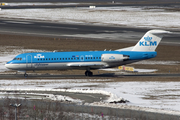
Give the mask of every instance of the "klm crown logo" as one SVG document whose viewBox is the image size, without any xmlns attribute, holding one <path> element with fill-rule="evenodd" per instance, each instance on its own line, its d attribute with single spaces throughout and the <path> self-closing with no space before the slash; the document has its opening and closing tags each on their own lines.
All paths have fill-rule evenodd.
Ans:
<svg viewBox="0 0 180 120">
<path fill-rule="evenodd" d="M 157 41 L 151 41 L 152 39 L 152 37 L 146 36 L 148 37 L 144 37 L 144 40 L 146 41 L 141 41 L 139 42 L 139 46 L 157 46 Z"/>
<path fill-rule="evenodd" d="M 148 36 L 143 38 L 147 41 L 151 41 L 152 39 L 153 38 Z"/>
<path fill-rule="evenodd" d="M 113 56 L 109 57 L 109 59 L 116 59 L 114 58 L 116 57 Z"/>
</svg>

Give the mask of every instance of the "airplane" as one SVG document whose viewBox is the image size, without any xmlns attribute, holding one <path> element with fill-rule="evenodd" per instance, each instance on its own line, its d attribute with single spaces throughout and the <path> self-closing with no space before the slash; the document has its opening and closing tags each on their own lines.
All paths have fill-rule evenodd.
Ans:
<svg viewBox="0 0 180 120">
<path fill-rule="evenodd" d="M 6 68 L 19 71 L 24 72 L 24 76 L 26 77 L 29 75 L 25 72 L 32 70 L 32 71 L 41 70 L 59 70 L 78 69 L 85 70 L 85 75 L 88 76 L 92 76 L 94 72 L 91 72 L 91 70 L 100 69 L 110 68 L 128 64 L 143 60 L 153 58 L 157 56 L 157 52 L 155 50 L 163 37 L 164 34 L 172 33 L 170 31 L 160 30 L 150 30 L 143 36 L 135 46 L 125 48 L 112 51 L 87 51 L 65 52 L 45 52 L 29 53 L 25 53 L 17 55 L 14 59 L 6 63 L 5 66 Z"/>
</svg>

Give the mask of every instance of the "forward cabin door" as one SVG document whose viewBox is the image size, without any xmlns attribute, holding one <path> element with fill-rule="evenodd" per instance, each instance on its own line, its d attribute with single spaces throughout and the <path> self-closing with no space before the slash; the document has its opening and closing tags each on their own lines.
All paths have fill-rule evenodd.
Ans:
<svg viewBox="0 0 180 120">
<path fill-rule="evenodd" d="M 80 57 L 80 61 L 84 61 L 84 56 L 82 54 Z"/>
<path fill-rule="evenodd" d="M 26 68 L 32 68 L 32 55 L 27 55 L 26 58 Z"/>
</svg>

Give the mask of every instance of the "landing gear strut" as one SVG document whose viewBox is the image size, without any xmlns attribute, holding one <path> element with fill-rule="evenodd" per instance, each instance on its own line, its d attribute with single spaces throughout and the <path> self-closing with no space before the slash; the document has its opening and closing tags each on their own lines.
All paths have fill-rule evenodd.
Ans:
<svg viewBox="0 0 180 120">
<path fill-rule="evenodd" d="M 28 77 L 28 74 L 26 73 L 25 72 L 24 77 Z"/>
<path fill-rule="evenodd" d="M 93 74 L 94 73 L 90 71 L 86 71 L 85 74 L 85 76 L 92 76 Z"/>
</svg>

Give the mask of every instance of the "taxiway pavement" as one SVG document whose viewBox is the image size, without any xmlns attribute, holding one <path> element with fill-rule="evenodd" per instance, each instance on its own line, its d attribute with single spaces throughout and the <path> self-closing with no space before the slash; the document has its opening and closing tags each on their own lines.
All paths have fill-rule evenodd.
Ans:
<svg viewBox="0 0 180 120">
<path fill-rule="evenodd" d="M 84 75 L 64 75 L 58 74 L 60 75 L 56 74 L 57 75 L 49 74 L 37 74 L 39 75 L 33 74 L 29 74 L 28 77 L 24 77 L 24 75 L 22 74 L 2 74 L 0 75 L 0 79 L 26 79 L 24 78 L 31 79 L 60 79 L 69 78 L 67 79 L 73 78 L 75 79 L 82 78 L 86 79 L 91 78 L 112 78 L 127 77 L 180 77 L 180 74 L 158 74 L 154 73 L 148 74 L 118 74 L 110 73 L 106 73 L 104 74 L 100 74 L 94 75 L 89 77 Z"/>
<path fill-rule="evenodd" d="M 50 21 L 42 21 L 26 20 L 12 19 L 4 18 L 0 18 L 0 27 L 1 25 L 0 33 L 3 34 L 18 34 L 22 35 L 43 36 L 56 38 L 60 37 L 69 38 L 85 38 L 89 40 L 100 40 L 107 41 L 126 42 L 131 42 L 135 43 L 150 29 L 140 28 L 131 28 L 119 26 L 106 26 L 82 24 L 59 23 L 54 23 Z M 173 35 L 166 35 L 161 43 L 162 44 L 167 44 L 180 45 L 180 34 L 175 34 Z M 178 31 L 174 31 L 170 30 L 173 32 L 180 32 Z"/>
</svg>

